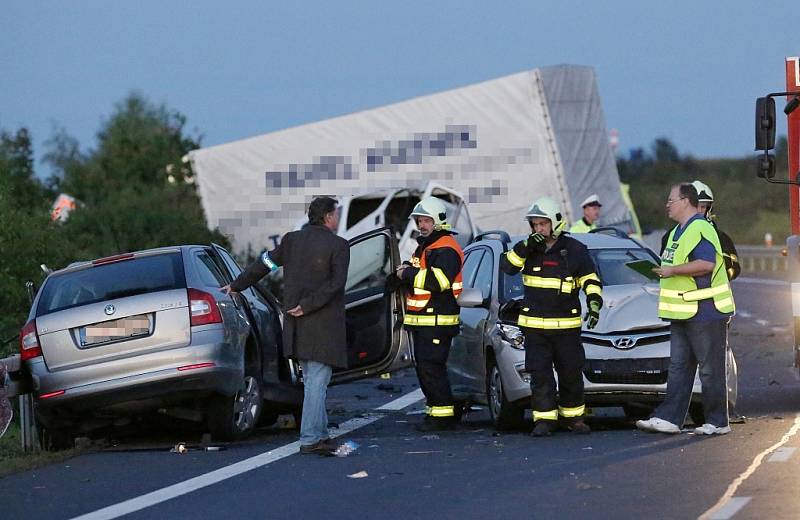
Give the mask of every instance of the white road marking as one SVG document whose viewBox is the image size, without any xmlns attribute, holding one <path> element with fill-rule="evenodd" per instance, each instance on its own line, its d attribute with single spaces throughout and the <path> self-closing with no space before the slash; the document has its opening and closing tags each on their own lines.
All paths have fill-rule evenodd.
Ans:
<svg viewBox="0 0 800 520">
<path fill-rule="evenodd" d="M 768 460 L 768 462 L 785 462 L 789 460 L 798 448 L 790 447 L 783 447 L 776 450 Z"/>
<path fill-rule="evenodd" d="M 786 281 L 769 279 L 755 278 L 743 277 L 739 277 L 733 281 L 734 284 L 738 283 L 751 284 L 757 284 L 778 286 L 787 287 L 791 284 Z"/>
<path fill-rule="evenodd" d="M 714 515 L 710 517 L 710 520 L 727 520 L 731 518 L 749 502 L 751 501 L 751 497 L 734 497 L 726 503 L 724 507 L 717 511 Z"/>
<path fill-rule="evenodd" d="M 108 520 L 120 517 L 155 505 L 267 465 L 297 453 L 300 445 L 298 441 L 291 443 L 196 477 L 74 518 L 73 520 Z M 330 428 L 329 432 L 332 438 L 341 436 L 368 425 L 381 419 L 386 416 L 380 414 L 370 416 L 351 419 L 341 424 L 336 428 Z M 399 410 L 422 399 L 422 391 L 417 389 L 378 408 L 377 410 L 392 411 Z"/>
<path fill-rule="evenodd" d="M 698 520 L 710 520 L 718 518 L 716 514 L 725 508 L 726 504 L 735 500 L 734 495 L 739 486 L 756 471 L 763 461 L 766 456 L 782 447 L 785 444 L 800 430 L 800 413 L 798 413 L 792 426 L 784 435 L 781 440 L 758 454 L 748 468 L 735 479 L 729 486 L 723 496 L 719 499 L 715 505 L 701 515 Z"/>
<path fill-rule="evenodd" d="M 423 399 L 424 397 L 422 390 L 419 388 L 411 392 L 375 409 L 378 411 L 399 411 Z"/>
</svg>

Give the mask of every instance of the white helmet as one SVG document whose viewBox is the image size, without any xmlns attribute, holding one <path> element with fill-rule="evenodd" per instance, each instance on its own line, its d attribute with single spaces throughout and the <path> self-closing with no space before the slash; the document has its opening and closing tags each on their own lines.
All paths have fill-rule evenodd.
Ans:
<svg viewBox="0 0 800 520">
<path fill-rule="evenodd" d="M 553 236 L 558 236 L 564 229 L 566 223 L 557 203 L 549 197 L 542 197 L 533 202 L 525 216 L 526 221 L 536 217 L 549 219 L 551 222 Z"/>
<path fill-rule="evenodd" d="M 442 200 L 436 197 L 431 196 L 424 199 L 417 203 L 410 215 L 412 219 L 416 216 L 428 217 L 433 219 L 434 223 L 434 230 L 450 230 L 451 226 L 447 222 L 446 208 Z"/>
<path fill-rule="evenodd" d="M 698 194 L 698 202 L 703 202 L 713 204 L 714 200 L 713 193 L 709 186 L 698 180 L 694 180 L 691 184 L 696 190 Z"/>
</svg>

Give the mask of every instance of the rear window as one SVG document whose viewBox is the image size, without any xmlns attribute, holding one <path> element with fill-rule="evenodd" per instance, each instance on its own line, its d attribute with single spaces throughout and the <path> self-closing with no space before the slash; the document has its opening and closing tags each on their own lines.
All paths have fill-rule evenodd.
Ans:
<svg viewBox="0 0 800 520">
<path fill-rule="evenodd" d="M 77 271 L 52 276 L 45 284 L 37 308 L 37 317 L 50 313 L 78 306 L 129 296 L 186 287 L 181 253 L 170 253 L 142 257 L 103 265 L 99 265 Z"/>
</svg>

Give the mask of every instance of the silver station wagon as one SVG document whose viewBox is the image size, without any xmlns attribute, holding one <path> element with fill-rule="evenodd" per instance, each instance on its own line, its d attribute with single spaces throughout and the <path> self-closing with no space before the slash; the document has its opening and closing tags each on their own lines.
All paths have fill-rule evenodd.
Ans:
<svg viewBox="0 0 800 520">
<path fill-rule="evenodd" d="M 220 246 L 185 245 L 129 253 L 71 265 L 48 276 L 37 293 L 20 338 L 21 357 L 32 378 L 36 416 L 41 442 L 48 448 L 68 447 L 76 435 L 104 425 L 123 423 L 135 414 L 153 411 L 206 422 L 214 438 L 229 440 L 247 436 L 260 420 L 271 424 L 281 411 L 297 411 L 302 402 L 302 375 L 297 364 L 283 356 L 281 334 L 282 312 L 280 303 L 262 284 L 230 297 L 219 290 L 242 271 L 228 252 Z M 388 229 L 381 229 L 350 239 L 351 260 L 346 289 L 346 313 L 349 368 L 335 372 L 334 384 L 393 370 L 409 364 L 408 337 L 401 327 L 402 297 L 385 290 L 385 278 L 399 263 L 396 240 Z"/>
<path fill-rule="evenodd" d="M 670 352 L 670 325 L 657 317 L 659 285 L 625 264 L 641 260 L 658 261 L 655 253 L 640 243 L 621 234 L 588 233 L 570 235 L 586 245 L 602 280 L 604 304 L 598 324 L 594 329 L 581 331 L 587 360 L 583 368 L 586 404 L 593 407 L 610 406 L 621 407 L 630 418 L 640 418 L 648 415 L 665 396 Z M 516 324 L 524 288 L 520 274 L 511 276 L 499 271 L 499 257 L 523 237 L 510 237 L 502 230 L 481 234 L 466 248 L 463 275 L 464 290 L 458 299 L 461 310 L 461 333 L 454 341 L 447 366 L 455 396 L 466 401 L 487 404 L 494 424 L 499 428 L 520 427 L 526 409 L 530 408 L 530 374 L 525 370 L 524 335 Z M 737 373 L 732 351 L 728 349 L 728 368 L 729 402 L 735 405 L 737 394 Z M 700 400 L 700 381 L 696 376 L 690 413 L 693 420 L 702 424 L 703 409 Z"/>
</svg>

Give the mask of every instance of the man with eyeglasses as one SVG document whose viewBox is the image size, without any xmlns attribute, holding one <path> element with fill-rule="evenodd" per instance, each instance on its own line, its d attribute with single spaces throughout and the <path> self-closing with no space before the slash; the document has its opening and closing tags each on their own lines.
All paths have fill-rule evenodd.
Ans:
<svg viewBox="0 0 800 520">
<path fill-rule="evenodd" d="M 678 223 L 671 231 L 661 258 L 663 263 L 653 271 L 660 277 L 659 316 L 670 322 L 671 348 L 666 397 L 650 419 L 637 421 L 636 426 L 643 431 L 675 434 L 680 432 L 690 403 L 695 373 L 699 369 L 706 423 L 694 429 L 696 434 L 725 434 L 730 432 L 727 401 L 725 336 L 728 318 L 733 315 L 735 308 L 718 235 L 713 227 L 698 211 L 698 192 L 693 185 L 685 183 L 673 186 L 666 204 L 668 217 Z"/>
</svg>

